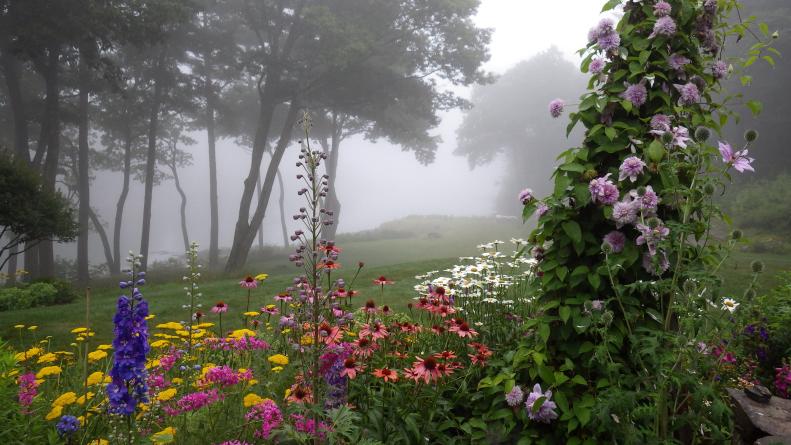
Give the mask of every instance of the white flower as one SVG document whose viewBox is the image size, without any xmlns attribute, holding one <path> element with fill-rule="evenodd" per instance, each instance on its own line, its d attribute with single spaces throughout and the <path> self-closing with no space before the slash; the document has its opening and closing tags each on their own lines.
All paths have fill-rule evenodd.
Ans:
<svg viewBox="0 0 791 445">
<path fill-rule="evenodd" d="M 722 300 L 722 305 L 721 309 L 726 310 L 732 313 L 736 310 L 740 303 L 738 303 L 734 300 L 730 298 L 726 298 Z"/>
</svg>

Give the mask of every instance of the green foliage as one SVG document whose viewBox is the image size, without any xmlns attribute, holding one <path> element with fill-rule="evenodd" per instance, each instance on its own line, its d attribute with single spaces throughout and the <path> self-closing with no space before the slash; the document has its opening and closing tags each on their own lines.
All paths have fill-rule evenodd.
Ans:
<svg viewBox="0 0 791 445">
<path fill-rule="evenodd" d="M 77 294 L 71 285 L 67 282 L 60 280 L 46 280 L 16 287 L 8 287 L 0 289 L 0 311 L 18 310 L 41 306 L 48 306 L 71 303 L 77 298 Z"/>
<path fill-rule="evenodd" d="M 770 234 L 780 237 L 786 237 L 791 235 L 791 221 L 788 217 L 791 213 L 791 175 L 782 174 L 770 179 L 763 179 L 743 184 L 729 191 L 722 200 L 724 209 L 731 217 L 735 225 L 746 230 L 748 235 L 759 234 Z"/>
</svg>

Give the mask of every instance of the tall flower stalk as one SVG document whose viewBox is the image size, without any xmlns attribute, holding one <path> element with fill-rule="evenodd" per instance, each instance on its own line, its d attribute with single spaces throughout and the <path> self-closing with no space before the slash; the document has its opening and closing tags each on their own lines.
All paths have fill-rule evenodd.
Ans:
<svg viewBox="0 0 791 445">
<path fill-rule="evenodd" d="M 203 296 L 199 289 L 198 281 L 201 275 L 200 270 L 202 266 L 198 262 L 198 250 L 199 246 L 196 242 L 192 242 L 189 249 L 186 253 L 188 274 L 182 279 L 189 284 L 185 288 L 189 301 L 189 305 L 183 306 L 189 310 L 186 329 L 188 332 L 188 351 L 191 352 L 193 345 L 193 335 L 194 323 L 196 320 L 196 310 L 202 307 L 202 303 L 197 303 L 195 299 Z"/>
<path fill-rule="evenodd" d="M 146 358 L 149 351 L 148 332 L 146 317 L 148 316 L 148 304 L 139 289 L 145 282 L 145 272 L 139 271 L 142 256 L 130 253 L 127 259 L 130 266 L 128 272 L 129 280 L 120 282 L 120 289 L 131 289 L 131 295 L 122 295 L 118 298 L 116 314 L 114 318 L 113 365 L 110 374 L 112 380 L 107 387 L 110 413 L 125 416 L 132 416 L 139 403 L 147 403 L 147 383 Z"/>
</svg>

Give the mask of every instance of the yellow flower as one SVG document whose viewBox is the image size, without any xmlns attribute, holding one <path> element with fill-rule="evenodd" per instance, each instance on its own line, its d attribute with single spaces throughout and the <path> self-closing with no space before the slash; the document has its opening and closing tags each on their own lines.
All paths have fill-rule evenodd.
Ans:
<svg viewBox="0 0 791 445">
<path fill-rule="evenodd" d="M 147 316 L 146 315 L 145 320 L 150 320 L 156 317 L 156 316 L 157 315 L 151 314 Z"/>
<path fill-rule="evenodd" d="M 57 355 L 53 353 L 47 353 L 45 354 L 40 356 L 38 360 L 37 359 L 37 364 L 51 363 L 57 360 Z"/>
<path fill-rule="evenodd" d="M 176 429 L 173 427 L 168 427 L 152 435 L 150 438 L 154 444 L 166 444 L 174 442 L 174 437 L 176 433 Z"/>
<path fill-rule="evenodd" d="M 260 313 L 256 311 L 251 311 L 243 313 L 243 315 L 250 317 L 255 317 L 260 315 Z"/>
<path fill-rule="evenodd" d="M 250 393 L 246 395 L 245 395 L 243 400 L 243 404 L 245 408 L 248 408 L 263 402 L 264 399 L 258 395 L 254 393 Z"/>
<path fill-rule="evenodd" d="M 156 399 L 160 401 L 165 401 L 169 400 L 175 396 L 177 392 L 176 388 L 172 388 L 162 391 L 157 395 Z"/>
<path fill-rule="evenodd" d="M 257 379 L 252 379 L 248 381 L 248 386 L 253 386 L 259 383 Z"/>
<path fill-rule="evenodd" d="M 179 385 L 183 383 L 183 379 L 181 378 L 175 377 L 172 379 L 172 383 L 175 385 Z"/>
<path fill-rule="evenodd" d="M 77 396 L 75 392 L 70 391 L 63 394 L 57 398 L 52 402 L 52 407 L 59 406 L 66 406 L 72 404 L 77 401 Z"/>
<path fill-rule="evenodd" d="M 170 342 L 166 340 L 156 340 L 150 344 L 151 347 L 156 348 L 167 346 L 171 343 Z"/>
<path fill-rule="evenodd" d="M 277 373 L 281 372 L 284 368 L 281 366 L 276 366 L 272 368 L 271 371 Z"/>
<path fill-rule="evenodd" d="M 351 337 L 356 337 L 357 335 L 357 333 L 353 331 L 347 331 L 346 334 Z"/>
<path fill-rule="evenodd" d="M 185 337 L 189 337 L 190 335 L 189 331 L 185 330 L 179 330 L 175 332 L 177 335 Z"/>
<path fill-rule="evenodd" d="M 76 341 L 81 342 L 85 340 L 85 337 L 83 336 L 79 336 L 75 338 Z"/>
<path fill-rule="evenodd" d="M 57 418 L 60 417 L 63 409 L 63 406 L 58 405 L 53 407 L 50 412 L 46 415 L 45 419 L 48 420 L 52 420 Z"/>
<path fill-rule="evenodd" d="M 300 340 L 300 344 L 304 346 L 305 345 L 312 345 L 314 340 L 312 335 L 306 334 L 302 336 Z"/>
<path fill-rule="evenodd" d="M 94 362 L 105 358 L 108 356 L 107 352 L 101 350 L 98 350 L 91 352 L 88 354 L 88 358 L 90 362 Z"/>
<path fill-rule="evenodd" d="M 197 328 L 204 329 L 209 328 L 214 326 L 216 324 L 209 322 L 203 322 L 205 323 L 201 323 L 194 326 Z"/>
<path fill-rule="evenodd" d="M 95 371 L 97 372 L 94 372 L 88 376 L 86 381 L 88 386 L 91 386 L 96 385 L 102 382 L 104 377 L 104 376 L 103 372 L 99 371 Z"/>
<path fill-rule="evenodd" d="M 58 375 L 62 372 L 62 368 L 58 366 L 50 366 L 42 368 L 36 375 L 36 378 L 41 378 L 46 377 L 52 375 Z"/>
<path fill-rule="evenodd" d="M 91 400 L 94 396 L 96 394 L 90 391 L 76 399 L 76 403 L 80 405 L 84 405 L 86 401 Z"/>
<path fill-rule="evenodd" d="M 264 281 L 268 278 L 268 274 L 264 273 L 263 273 L 256 275 L 255 278 L 258 282 L 259 281 L 263 282 Z"/>
<path fill-rule="evenodd" d="M 273 364 L 275 365 L 284 366 L 288 364 L 290 359 L 286 356 L 281 354 L 276 354 L 269 357 L 268 356 L 268 361 Z"/>
<path fill-rule="evenodd" d="M 239 329 L 234 331 L 229 335 L 230 338 L 237 339 L 242 338 L 246 336 L 251 337 L 255 337 L 257 333 L 249 329 Z"/>
<path fill-rule="evenodd" d="M 105 439 L 95 439 L 88 443 L 88 445 L 110 445 L 109 441 Z"/>
<path fill-rule="evenodd" d="M 14 356 L 17 361 L 24 361 L 37 355 L 41 353 L 42 351 L 40 348 L 34 347 L 32 348 L 31 348 L 26 351 L 18 353 Z"/>
<path fill-rule="evenodd" d="M 175 322 L 166 322 L 168 323 L 159 324 L 155 327 L 159 329 L 178 330 L 183 330 L 183 326 L 179 323 Z"/>
<path fill-rule="evenodd" d="M 80 416 L 77 418 L 80 424 L 80 426 L 84 426 L 85 422 L 85 418 L 84 416 Z"/>
<path fill-rule="evenodd" d="M 25 325 L 24 324 L 18 324 L 13 327 L 17 329 L 21 329 L 25 328 Z"/>
<path fill-rule="evenodd" d="M 31 331 L 33 331 L 37 329 L 39 327 L 35 325 L 32 326 L 29 326 L 27 329 Z"/>
<path fill-rule="evenodd" d="M 102 344 L 97 347 L 98 350 L 109 350 L 113 348 L 112 345 L 108 344 Z"/>
<path fill-rule="evenodd" d="M 74 334 L 78 334 L 83 333 L 88 331 L 88 329 L 84 327 L 79 327 L 71 330 L 70 332 Z"/>
<path fill-rule="evenodd" d="M 286 328 L 281 331 L 282 334 L 287 334 L 291 332 L 291 329 L 290 328 Z"/>
</svg>

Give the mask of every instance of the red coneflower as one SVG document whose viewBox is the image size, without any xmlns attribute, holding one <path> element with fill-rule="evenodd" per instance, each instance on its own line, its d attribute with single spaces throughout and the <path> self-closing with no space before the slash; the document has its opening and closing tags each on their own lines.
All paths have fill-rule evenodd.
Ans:
<svg viewBox="0 0 791 445">
<path fill-rule="evenodd" d="M 431 329 L 435 334 L 442 334 L 445 332 L 445 328 L 442 326 L 437 325 L 433 325 Z"/>
<path fill-rule="evenodd" d="M 390 285 L 394 284 L 394 281 L 390 280 L 388 280 L 385 276 L 381 276 L 376 279 L 372 281 L 376 285 L 384 286 L 385 285 Z"/>
<path fill-rule="evenodd" d="M 359 332 L 359 337 L 364 337 L 371 336 L 374 341 L 378 339 L 388 337 L 389 333 L 385 327 L 385 326 L 378 322 L 375 322 L 371 324 L 363 324 L 362 328 Z"/>
<path fill-rule="evenodd" d="M 318 266 L 319 268 L 332 269 L 338 269 L 342 266 L 338 263 L 334 261 L 329 259 L 326 259 L 321 262 L 320 262 Z"/>
<path fill-rule="evenodd" d="M 216 313 L 223 313 L 227 312 L 228 307 L 224 302 L 220 301 L 221 302 L 218 302 L 212 307 L 211 312 Z"/>
<path fill-rule="evenodd" d="M 249 275 L 245 278 L 245 279 L 239 282 L 239 283 L 242 288 L 251 289 L 257 288 L 258 284 L 258 281 L 253 277 Z"/>
<path fill-rule="evenodd" d="M 346 376 L 350 379 L 354 379 L 359 371 L 360 373 L 365 369 L 363 365 L 357 363 L 355 359 L 351 357 L 345 359 L 343 365 L 343 369 L 340 373 L 340 376 Z"/>
<path fill-rule="evenodd" d="M 450 351 L 442 351 L 442 352 L 435 354 L 434 355 L 435 358 L 440 359 L 446 360 L 450 360 L 457 357 L 457 356 L 454 352 Z"/>
<path fill-rule="evenodd" d="M 391 370 L 386 367 L 378 369 L 375 369 L 372 374 L 376 377 L 381 378 L 386 382 L 396 382 L 398 379 L 398 375 L 397 371 Z"/>
<path fill-rule="evenodd" d="M 374 300 L 370 299 L 365 302 L 364 308 L 365 312 L 370 313 L 375 313 L 377 309 Z"/>
<path fill-rule="evenodd" d="M 358 356 L 363 357 L 369 357 L 377 349 L 377 345 L 368 338 L 360 338 L 354 342 L 355 348 L 353 353 Z"/>
<path fill-rule="evenodd" d="M 332 326 L 326 321 L 320 324 L 318 329 L 320 341 L 328 345 L 334 344 L 339 341 L 340 337 L 340 329 L 336 326 Z"/>
<path fill-rule="evenodd" d="M 291 402 L 300 403 L 312 403 L 312 396 L 309 388 L 304 387 L 298 384 L 294 384 L 291 388 L 287 401 Z"/>
</svg>

